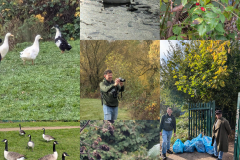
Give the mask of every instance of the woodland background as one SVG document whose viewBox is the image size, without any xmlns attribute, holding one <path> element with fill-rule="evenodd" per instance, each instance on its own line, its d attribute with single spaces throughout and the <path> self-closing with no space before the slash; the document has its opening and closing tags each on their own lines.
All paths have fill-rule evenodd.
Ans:
<svg viewBox="0 0 240 160">
<path fill-rule="evenodd" d="M 10 40 L 10 48 L 14 46 L 18 43 L 29 41 L 33 41 L 36 35 L 39 34 L 46 40 L 52 39 L 55 35 L 55 30 L 50 28 L 56 24 L 58 24 L 62 33 L 63 37 L 68 40 L 79 39 L 80 31 L 80 9 L 78 0 L 29 0 L 10 0 L 12 1 L 5 0 L 1 0 L 0 11 L 0 34 L 3 38 L 7 32 L 11 32 L 14 36 L 14 40 Z"/>
<path fill-rule="evenodd" d="M 160 41 L 111 41 L 113 42 L 105 41 L 99 41 L 94 40 L 90 41 L 80 41 L 80 76 L 81 74 L 80 83 L 81 98 L 80 103 L 81 105 L 80 110 L 82 114 L 80 119 L 96 119 L 96 115 L 103 110 L 102 109 L 100 98 L 100 92 L 99 83 L 104 79 L 103 72 L 107 69 L 111 69 L 113 72 L 113 79 L 120 77 L 126 79 L 125 86 L 125 91 L 123 92 L 119 107 L 120 107 L 120 110 L 127 109 L 126 114 L 120 119 L 129 119 L 129 115 L 133 119 L 138 119 L 136 120 L 145 119 L 154 120 L 159 119 L 159 114 L 160 110 L 159 105 L 160 88 L 159 84 L 160 78 L 160 60 L 159 49 Z M 83 117 L 90 112 L 90 106 L 82 103 L 86 101 L 92 106 L 96 99 L 98 98 L 96 110 L 99 110 L 95 115 L 87 117 Z M 103 120 L 103 115 L 99 115 L 102 117 Z M 94 112 L 92 108 L 92 112 Z"/>
</svg>

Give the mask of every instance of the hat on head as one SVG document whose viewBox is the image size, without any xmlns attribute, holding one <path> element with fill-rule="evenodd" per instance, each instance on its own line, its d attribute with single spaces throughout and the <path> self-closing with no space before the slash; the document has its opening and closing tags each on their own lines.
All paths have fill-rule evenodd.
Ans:
<svg viewBox="0 0 240 160">
<path fill-rule="evenodd" d="M 222 111 L 221 110 L 217 110 L 216 109 L 215 114 L 222 114 Z"/>
</svg>

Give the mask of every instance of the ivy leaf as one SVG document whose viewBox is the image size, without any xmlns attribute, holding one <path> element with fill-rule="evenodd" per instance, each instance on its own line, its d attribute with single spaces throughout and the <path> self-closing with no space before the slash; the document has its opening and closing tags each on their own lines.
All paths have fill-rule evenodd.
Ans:
<svg viewBox="0 0 240 160">
<path fill-rule="evenodd" d="M 233 9 L 233 6 L 229 6 L 225 8 L 225 11 L 233 11 L 234 7 Z"/>
<path fill-rule="evenodd" d="M 223 24 L 225 21 L 225 16 L 222 14 L 220 14 L 220 19 Z"/>
<path fill-rule="evenodd" d="M 222 25 L 223 24 L 218 23 L 216 27 L 214 28 L 218 31 L 224 33 L 225 31 Z"/>
<path fill-rule="evenodd" d="M 174 26 L 172 30 L 174 34 L 178 35 L 181 34 L 182 28 L 178 26 Z"/>
<path fill-rule="evenodd" d="M 167 39 L 168 40 L 176 40 L 177 37 L 176 36 L 172 36 Z"/>
<path fill-rule="evenodd" d="M 187 3 L 187 0 L 182 0 L 182 4 L 184 7 Z"/>
</svg>

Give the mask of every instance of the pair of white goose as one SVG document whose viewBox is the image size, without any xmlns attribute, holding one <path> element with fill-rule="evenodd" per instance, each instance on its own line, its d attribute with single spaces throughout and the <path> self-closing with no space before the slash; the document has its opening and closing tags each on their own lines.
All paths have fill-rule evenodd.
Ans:
<svg viewBox="0 0 240 160">
<path fill-rule="evenodd" d="M 34 64 L 34 60 L 35 60 L 39 52 L 39 39 L 42 39 L 40 35 L 37 35 L 35 38 L 35 40 L 32 46 L 28 47 L 21 52 L 20 53 L 20 58 L 23 60 L 24 66 L 26 61 L 32 61 L 32 64 Z M 3 59 L 6 55 L 9 50 L 9 45 L 8 40 L 10 36 L 14 36 L 10 33 L 7 33 L 5 36 L 4 42 L 0 47 L 0 54 L 1 56 L 0 61 L 3 60 Z"/>
</svg>

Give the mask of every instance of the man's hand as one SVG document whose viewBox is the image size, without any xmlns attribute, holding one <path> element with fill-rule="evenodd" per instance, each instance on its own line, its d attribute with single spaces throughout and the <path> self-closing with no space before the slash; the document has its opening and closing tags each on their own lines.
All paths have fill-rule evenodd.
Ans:
<svg viewBox="0 0 240 160">
<path fill-rule="evenodd" d="M 162 132 L 160 132 L 160 136 L 162 136 Z"/>
<path fill-rule="evenodd" d="M 120 82 L 120 83 L 121 88 L 124 84 L 124 82 Z"/>
<path fill-rule="evenodd" d="M 115 81 L 114 86 L 116 86 L 120 83 L 120 79 L 118 78 L 116 78 Z"/>
<path fill-rule="evenodd" d="M 174 133 L 174 137 L 176 137 L 176 133 Z"/>
</svg>

